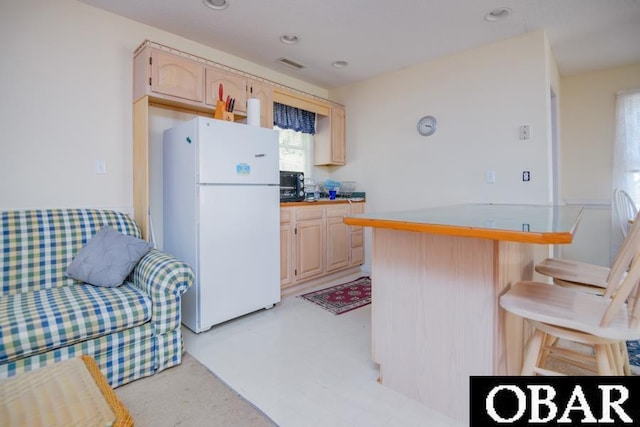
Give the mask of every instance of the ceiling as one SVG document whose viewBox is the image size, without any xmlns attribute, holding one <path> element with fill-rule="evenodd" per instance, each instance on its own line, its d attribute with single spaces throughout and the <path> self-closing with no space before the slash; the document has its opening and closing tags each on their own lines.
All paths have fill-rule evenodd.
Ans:
<svg viewBox="0 0 640 427">
<path fill-rule="evenodd" d="M 548 37 L 561 74 L 566 75 L 640 62 L 640 0 L 347 0 L 227 0 L 229 6 L 224 10 L 211 10 L 199 0 L 79 0 L 85 3 L 175 34 L 313 84 L 330 89 L 529 32 L 544 29 Z M 505 20 L 489 22 L 483 18 L 490 10 L 505 6 L 511 8 L 513 13 Z M 297 35 L 301 41 L 294 45 L 282 44 L 279 39 L 284 32 Z M 303 65 L 304 69 L 294 70 L 276 61 L 283 57 Z M 330 64 L 336 60 L 347 61 L 349 66 L 340 70 Z"/>
</svg>

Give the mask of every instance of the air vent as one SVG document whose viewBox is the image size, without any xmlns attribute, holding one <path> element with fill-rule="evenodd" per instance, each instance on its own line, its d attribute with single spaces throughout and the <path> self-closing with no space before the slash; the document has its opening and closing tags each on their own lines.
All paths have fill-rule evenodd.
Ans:
<svg viewBox="0 0 640 427">
<path fill-rule="evenodd" d="M 289 59 L 283 57 L 276 60 L 280 63 L 284 65 L 294 69 L 299 70 L 304 68 L 304 66 Z"/>
</svg>

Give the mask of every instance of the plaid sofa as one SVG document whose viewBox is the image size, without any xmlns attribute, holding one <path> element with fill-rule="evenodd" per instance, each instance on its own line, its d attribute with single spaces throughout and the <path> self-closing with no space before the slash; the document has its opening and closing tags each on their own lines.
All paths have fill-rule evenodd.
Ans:
<svg viewBox="0 0 640 427">
<path fill-rule="evenodd" d="M 183 350 L 181 330 L 181 296 L 193 283 L 193 272 L 188 265 L 163 252 L 153 249 L 141 259 L 123 285 L 113 288 L 98 287 L 82 283 L 65 276 L 67 266 L 87 241 L 101 228 L 108 226 L 124 234 L 141 237 L 140 229 L 129 216 L 115 211 L 86 209 L 50 209 L 44 210 L 6 211 L 0 213 L 0 377 L 8 377 L 62 360 L 86 354 L 94 358 L 113 388 L 180 363 Z"/>
</svg>

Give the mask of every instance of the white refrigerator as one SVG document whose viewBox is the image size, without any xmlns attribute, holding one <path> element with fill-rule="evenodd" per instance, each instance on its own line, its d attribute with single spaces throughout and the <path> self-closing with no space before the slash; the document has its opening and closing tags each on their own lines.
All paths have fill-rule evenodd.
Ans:
<svg viewBox="0 0 640 427">
<path fill-rule="evenodd" d="M 163 137 L 163 249 L 188 263 L 195 271 L 195 282 L 182 298 L 182 323 L 198 334 L 215 325 L 264 308 L 269 308 L 280 301 L 279 182 L 279 152 L 277 131 L 243 124 L 199 117 L 165 131 Z"/>
</svg>

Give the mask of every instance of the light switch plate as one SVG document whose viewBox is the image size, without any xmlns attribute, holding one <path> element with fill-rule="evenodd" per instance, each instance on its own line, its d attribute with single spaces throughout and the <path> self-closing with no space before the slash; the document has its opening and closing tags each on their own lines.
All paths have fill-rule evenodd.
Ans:
<svg viewBox="0 0 640 427">
<path fill-rule="evenodd" d="M 104 160 L 96 160 L 95 163 L 95 173 L 98 174 L 106 174 L 106 161 Z"/>
</svg>

